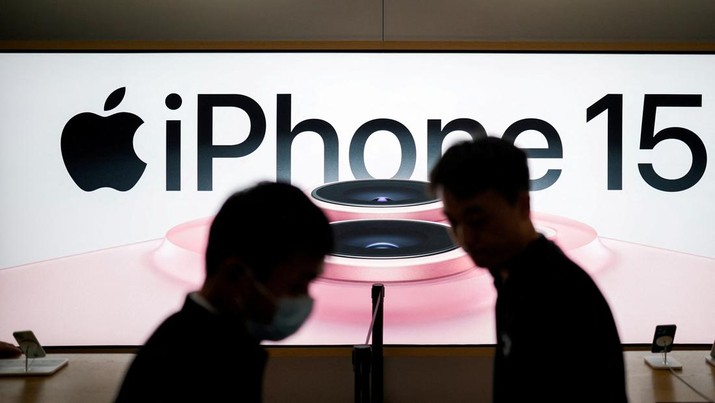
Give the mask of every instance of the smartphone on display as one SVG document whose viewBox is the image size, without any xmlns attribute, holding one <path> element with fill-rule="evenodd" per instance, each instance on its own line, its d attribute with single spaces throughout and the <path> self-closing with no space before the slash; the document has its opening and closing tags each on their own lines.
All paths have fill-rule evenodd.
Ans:
<svg viewBox="0 0 715 403">
<path fill-rule="evenodd" d="M 26 356 L 28 358 L 34 358 L 45 357 L 46 353 L 41 345 L 32 331 L 28 330 L 23 331 L 15 331 L 13 335 L 18 344 L 19 344 L 20 348 Z"/>
<path fill-rule="evenodd" d="M 655 331 L 651 348 L 651 352 L 671 352 L 676 329 L 676 324 L 668 324 L 666 325 L 657 325 Z"/>
</svg>

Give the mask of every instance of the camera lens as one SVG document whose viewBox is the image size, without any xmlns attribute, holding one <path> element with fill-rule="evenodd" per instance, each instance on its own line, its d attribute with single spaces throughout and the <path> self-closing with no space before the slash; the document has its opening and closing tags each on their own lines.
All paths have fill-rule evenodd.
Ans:
<svg viewBox="0 0 715 403">
<path fill-rule="evenodd" d="M 316 204 L 324 210 L 331 221 L 338 221 L 371 218 L 383 218 L 416 219 L 428 221 L 444 221 L 441 201 L 429 193 L 429 183 L 421 181 L 397 179 L 369 179 L 329 183 L 315 188 L 310 195 Z"/>
<path fill-rule="evenodd" d="M 406 258 L 433 255 L 449 251 L 457 248 L 451 237 L 447 226 L 430 222 L 403 220 L 358 220 L 354 221 L 343 221 L 331 223 L 335 238 L 335 247 L 332 254 L 337 256 L 361 258 Z"/>
<path fill-rule="evenodd" d="M 329 203 L 356 206 L 403 206 L 424 204 L 436 202 L 437 198 L 430 196 L 427 182 L 395 179 L 372 179 L 370 180 L 359 180 L 340 182 L 336 182 L 321 186 L 313 190 L 312 195 L 318 200 Z"/>
<path fill-rule="evenodd" d="M 361 219 L 331 222 L 335 241 L 334 249 L 326 258 L 324 271 L 322 277 L 331 280 L 399 282 L 435 279 L 452 275 L 472 269 L 474 265 L 463 250 L 453 242 L 447 224 L 427 221 L 395 219 Z"/>
<path fill-rule="evenodd" d="M 368 249 L 395 249 L 399 248 L 399 245 L 393 243 L 387 242 L 376 242 L 370 244 L 366 246 Z"/>
</svg>

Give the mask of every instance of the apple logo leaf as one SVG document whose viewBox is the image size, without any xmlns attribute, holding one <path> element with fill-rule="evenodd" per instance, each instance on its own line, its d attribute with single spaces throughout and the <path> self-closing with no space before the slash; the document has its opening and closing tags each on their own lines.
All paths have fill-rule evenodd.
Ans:
<svg viewBox="0 0 715 403">
<path fill-rule="evenodd" d="M 104 105 L 104 111 L 108 111 L 118 106 L 124 98 L 126 91 L 126 87 L 121 87 L 112 92 L 108 97 Z"/>
</svg>

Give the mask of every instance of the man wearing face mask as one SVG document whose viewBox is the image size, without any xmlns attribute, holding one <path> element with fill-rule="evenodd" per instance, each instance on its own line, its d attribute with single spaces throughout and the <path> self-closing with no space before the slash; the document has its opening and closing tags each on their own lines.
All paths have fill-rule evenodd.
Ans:
<svg viewBox="0 0 715 403">
<path fill-rule="evenodd" d="M 298 188 L 285 183 L 264 182 L 234 194 L 226 200 L 211 224 L 206 252 L 206 277 L 200 290 L 188 294 L 181 310 L 168 317 L 154 332 L 137 353 L 126 374 L 116 398 L 116 402 L 200 401 L 205 402 L 260 402 L 262 398 L 262 384 L 267 355 L 260 342 L 264 340 L 280 340 L 296 332 L 310 314 L 313 302 L 308 293 L 308 286 L 321 272 L 324 258 L 333 248 L 332 230 L 322 211 Z"/>
</svg>

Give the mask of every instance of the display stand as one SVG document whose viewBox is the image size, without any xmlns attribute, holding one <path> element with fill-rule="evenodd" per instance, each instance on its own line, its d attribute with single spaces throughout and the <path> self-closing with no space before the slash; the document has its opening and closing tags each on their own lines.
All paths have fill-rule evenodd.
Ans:
<svg viewBox="0 0 715 403">
<path fill-rule="evenodd" d="M 672 357 L 668 357 L 667 352 L 665 351 L 661 354 L 655 354 L 644 357 L 646 363 L 650 366 L 655 369 L 682 369 L 682 364 L 676 359 Z"/>
<path fill-rule="evenodd" d="M 654 352 L 662 352 L 662 354 L 654 354 L 644 357 L 646 363 L 654 369 L 682 369 L 682 364 L 676 359 L 672 357 L 668 357 L 668 352 L 672 350 L 672 348 L 675 332 L 675 325 L 658 325 L 656 329 L 651 351 Z"/>
<path fill-rule="evenodd" d="M 55 373 L 68 364 L 68 358 L 37 358 L 29 360 L 26 356 L 25 358 L 11 359 L 0 359 L 0 376 L 43 376 L 50 375 Z"/>
<path fill-rule="evenodd" d="M 68 364 L 68 358 L 46 358 L 46 354 L 44 349 L 31 330 L 13 331 L 13 335 L 18 343 L 20 348 L 23 352 L 24 358 L 0 359 L 0 376 L 18 376 L 41 375 L 51 375 Z"/>
</svg>

